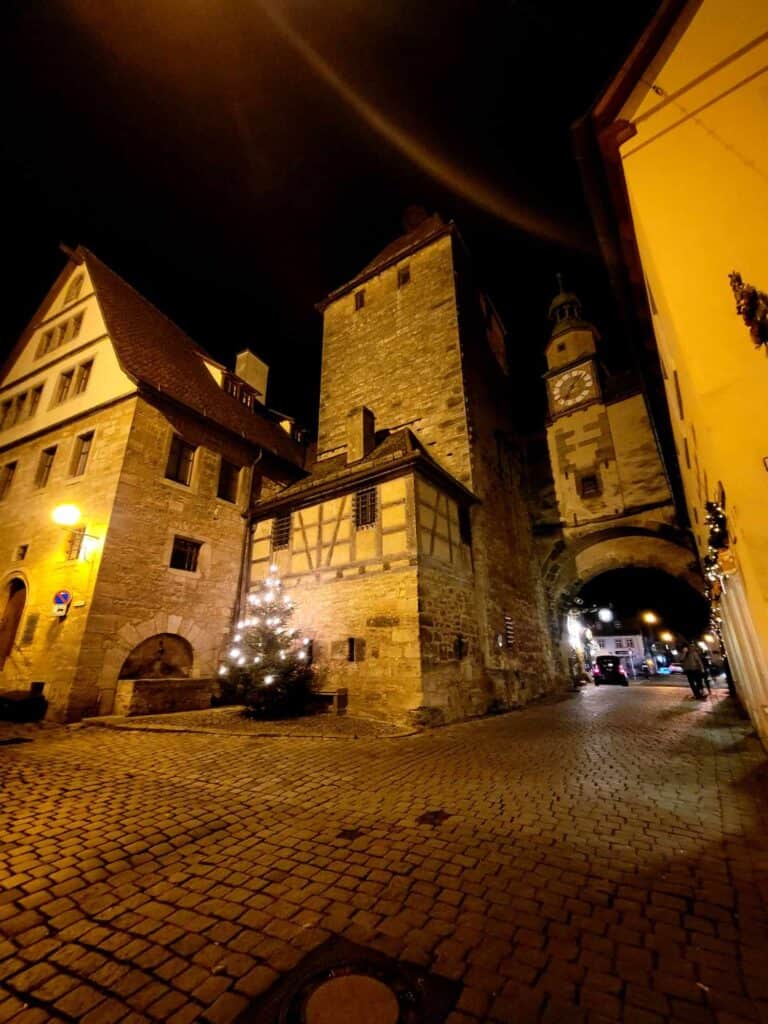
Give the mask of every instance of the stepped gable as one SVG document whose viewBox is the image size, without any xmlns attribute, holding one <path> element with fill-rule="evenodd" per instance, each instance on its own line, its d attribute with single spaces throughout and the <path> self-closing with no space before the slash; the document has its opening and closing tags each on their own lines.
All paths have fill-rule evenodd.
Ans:
<svg viewBox="0 0 768 1024">
<path fill-rule="evenodd" d="M 174 323 L 86 248 L 78 247 L 77 254 L 87 266 L 106 325 L 122 368 L 136 382 L 180 404 L 282 460 L 300 467 L 303 461 L 303 451 L 266 412 L 259 409 L 250 410 L 218 385 L 204 364 L 205 359 L 220 365 Z"/>
<path fill-rule="evenodd" d="M 406 468 L 413 467 L 450 490 L 459 501 L 465 504 L 478 502 L 478 498 L 430 456 L 413 432 L 406 427 L 385 435 L 367 457 L 351 464 L 347 462 L 346 452 L 317 462 L 312 466 L 309 476 L 287 487 L 272 499 L 257 504 L 259 514 L 287 506 L 294 507 L 313 503 L 325 496 L 343 492 L 379 479 L 398 475 Z"/>
</svg>

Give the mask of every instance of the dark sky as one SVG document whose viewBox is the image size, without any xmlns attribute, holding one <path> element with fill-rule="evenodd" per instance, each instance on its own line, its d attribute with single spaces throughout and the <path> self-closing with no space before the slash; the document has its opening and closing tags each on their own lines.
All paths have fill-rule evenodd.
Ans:
<svg viewBox="0 0 768 1024">
<path fill-rule="evenodd" d="M 617 620 L 621 622 L 621 629 L 614 625 L 606 626 L 603 631 L 610 634 L 620 631 L 639 633 L 643 628 L 640 617 L 643 611 L 652 611 L 659 617 L 659 624 L 653 628 L 654 635 L 663 630 L 669 630 L 679 638 L 698 639 L 708 627 L 709 617 L 708 605 L 702 594 L 683 581 L 654 569 L 630 567 L 605 573 L 588 582 L 582 589 L 580 595 L 587 605 L 612 605 Z"/>
<path fill-rule="evenodd" d="M 587 311 L 604 332 L 608 360 L 620 350 L 607 283 L 596 256 L 569 136 L 569 124 L 584 112 L 616 69 L 656 7 L 654 0 L 626 0 L 620 6 L 562 0 L 440 0 L 38 0 L 6 5 L 2 64 L 5 76 L 3 244 L 10 261 L 0 312 L 0 345 L 7 352 L 62 265 L 58 241 L 89 246 L 216 356 L 226 361 L 247 344 L 273 365 L 271 404 L 314 420 L 322 324 L 313 304 L 353 275 L 401 230 L 402 211 L 414 201 L 456 220 L 476 260 L 480 276 L 505 318 L 522 391 L 531 393 L 547 334 L 546 311 L 558 269 L 582 293 Z M 577 239 L 576 246 L 552 240 L 551 235 Z"/>
</svg>

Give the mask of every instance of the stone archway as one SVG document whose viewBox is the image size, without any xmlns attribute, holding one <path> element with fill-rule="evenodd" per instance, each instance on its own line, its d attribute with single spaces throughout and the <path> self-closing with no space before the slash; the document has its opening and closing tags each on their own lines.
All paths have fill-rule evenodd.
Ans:
<svg viewBox="0 0 768 1024">
<path fill-rule="evenodd" d="M 703 581 L 695 567 L 695 556 L 692 551 L 662 537 L 643 535 L 619 536 L 589 544 L 575 554 L 576 577 L 580 585 L 605 572 L 630 566 L 642 568 L 656 569 L 683 580 L 697 590 L 702 589 Z"/>
<path fill-rule="evenodd" d="M 142 679 L 187 678 L 191 675 L 194 661 L 194 654 L 192 646 L 184 637 L 171 633 L 159 633 L 142 641 L 127 655 L 118 675 L 118 679 Z"/>
</svg>

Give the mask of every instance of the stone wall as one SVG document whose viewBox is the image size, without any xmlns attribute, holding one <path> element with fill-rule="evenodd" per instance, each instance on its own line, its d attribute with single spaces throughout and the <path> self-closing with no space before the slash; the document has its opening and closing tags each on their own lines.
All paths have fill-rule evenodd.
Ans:
<svg viewBox="0 0 768 1024">
<path fill-rule="evenodd" d="M 15 576 L 26 583 L 27 599 L 15 646 L 0 675 L 0 688 L 27 688 L 32 681 L 44 681 L 50 719 L 65 719 L 83 640 L 89 627 L 94 590 L 104 558 L 104 539 L 110 526 L 114 501 L 137 400 L 131 396 L 21 442 L 3 455 L 2 462 L 14 459 L 19 465 L 10 491 L 1 506 L 3 542 L 0 582 L 4 589 Z M 79 556 L 71 545 L 73 530 L 54 524 L 50 516 L 54 508 L 62 503 L 78 506 L 87 536 Z M 76 436 L 92 431 L 94 435 L 85 473 L 75 478 L 70 473 Z M 36 486 L 36 474 L 42 450 L 53 447 L 57 449 L 47 483 L 42 487 Z M 67 617 L 53 617 L 53 595 L 64 588 L 73 594 Z M 18 557 L 21 545 L 27 546 L 23 559 Z"/>
<path fill-rule="evenodd" d="M 212 695 L 216 688 L 215 680 L 209 678 L 193 679 L 150 679 L 122 680 L 118 682 L 113 710 L 113 714 L 118 715 L 135 716 L 204 709 L 210 707 Z"/>
<path fill-rule="evenodd" d="M 318 449 L 320 459 L 346 448 L 346 418 L 350 409 L 363 404 L 374 413 L 377 430 L 408 426 L 415 431 L 431 455 L 463 484 L 470 479 L 467 424 L 462 383 L 451 238 L 447 235 L 365 281 L 365 306 L 357 311 L 353 292 L 341 297 L 325 309 Z M 409 264 L 410 283 L 398 289 L 398 268 Z"/>
<path fill-rule="evenodd" d="M 111 712 L 119 670 L 131 650 L 149 637 L 162 633 L 176 634 L 188 641 L 193 650 L 192 677 L 206 677 L 215 673 L 220 649 L 231 627 L 242 568 L 245 522 L 243 515 L 248 503 L 251 448 L 171 409 L 161 410 L 139 399 L 124 459 L 110 526 L 68 706 L 68 717 Z M 176 432 L 197 447 L 190 487 L 165 479 L 165 470 L 172 433 Z M 238 503 L 220 500 L 216 494 L 221 456 L 243 466 Z M 202 543 L 195 572 L 170 568 L 170 556 L 176 534 Z"/>
<path fill-rule="evenodd" d="M 292 625 L 313 640 L 313 651 L 319 686 L 323 690 L 348 689 L 350 713 L 409 722 L 411 712 L 423 703 L 419 638 L 419 613 L 416 559 L 406 557 L 390 567 L 368 565 L 347 575 L 328 577 L 309 575 L 285 578 L 284 585 L 296 604 Z M 354 639 L 354 648 L 350 649 L 349 639 Z"/>
</svg>

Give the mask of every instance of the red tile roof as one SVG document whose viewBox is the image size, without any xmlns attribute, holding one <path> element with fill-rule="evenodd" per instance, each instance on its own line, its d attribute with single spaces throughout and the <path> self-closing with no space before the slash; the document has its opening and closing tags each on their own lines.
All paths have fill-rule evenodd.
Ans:
<svg viewBox="0 0 768 1024">
<path fill-rule="evenodd" d="M 257 407 L 252 411 L 219 387 L 204 363 L 205 358 L 215 361 L 174 323 L 87 249 L 79 246 L 77 253 L 87 266 L 106 325 L 122 368 L 132 379 L 182 405 L 280 459 L 301 467 L 303 460 L 303 451 L 270 416 L 268 412 Z"/>
</svg>

